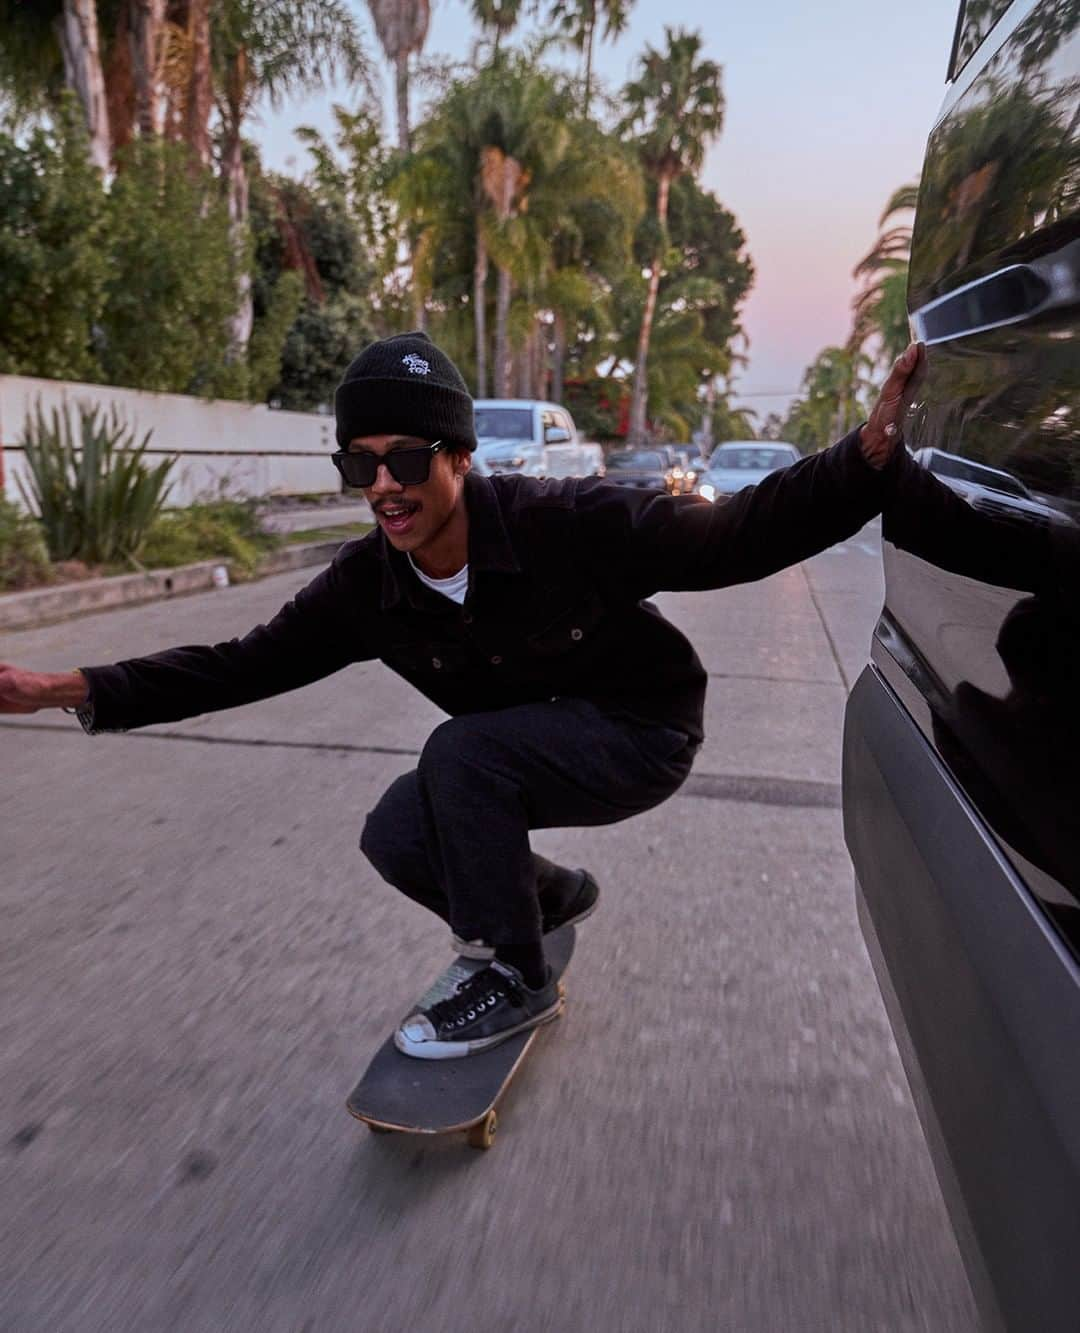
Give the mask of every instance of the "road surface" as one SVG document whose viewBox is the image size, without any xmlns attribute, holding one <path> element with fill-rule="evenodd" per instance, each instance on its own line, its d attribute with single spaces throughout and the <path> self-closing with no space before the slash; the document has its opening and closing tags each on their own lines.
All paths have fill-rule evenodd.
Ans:
<svg viewBox="0 0 1080 1333">
<path fill-rule="evenodd" d="M 285 1333 L 790 1333 L 967 1333 L 977 1326 L 957 1252 L 860 936 L 838 810 L 842 713 L 846 691 L 862 667 L 882 592 L 875 526 L 840 548 L 755 586 L 660 599 L 694 639 L 711 674 L 707 741 L 685 791 L 657 810 L 615 828 L 542 832 L 534 842 L 547 856 L 593 868 L 602 884 L 601 911 L 583 927 L 564 1020 L 547 1030 L 506 1105 L 494 1150 L 479 1154 L 460 1141 L 371 1136 L 344 1112 L 344 1099 L 374 1047 L 449 956 L 444 931 L 376 878 L 356 848 L 363 818 L 389 780 L 408 767 L 440 714 L 378 664 L 358 666 L 300 693 L 149 733 L 86 739 L 72 719 L 50 714 L 0 725 L 4 870 L 0 892 L 0 1327 L 7 1333 L 149 1333 L 161 1330 Z M 4 637 L 0 658 L 47 670 L 100 662 L 176 643 L 224 639 L 269 616 L 307 577 L 298 574 Z"/>
</svg>

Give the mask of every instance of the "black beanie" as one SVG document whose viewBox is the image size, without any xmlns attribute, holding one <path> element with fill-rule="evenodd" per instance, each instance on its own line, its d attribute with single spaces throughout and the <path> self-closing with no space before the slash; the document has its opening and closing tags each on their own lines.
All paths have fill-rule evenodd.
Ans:
<svg viewBox="0 0 1080 1333">
<path fill-rule="evenodd" d="M 382 434 L 408 435 L 433 442 L 439 440 L 475 451 L 476 443 L 473 403 L 464 380 L 454 363 L 422 332 L 414 331 L 371 343 L 352 361 L 335 393 L 336 439 L 343 451 L 354 438 Z"/>
</svg>

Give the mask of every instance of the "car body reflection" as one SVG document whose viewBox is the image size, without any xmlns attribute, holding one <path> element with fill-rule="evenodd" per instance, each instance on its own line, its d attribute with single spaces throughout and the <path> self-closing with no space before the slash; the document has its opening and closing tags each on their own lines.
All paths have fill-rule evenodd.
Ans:
<svg viewBox="0 0 1080 1333">
<path fill-rule="evenodd" d="M 1080 1069 L 1080 693 L 1080 56 L 1080 0 L 968 0 L 961 5 L 944 106 L 927 145 L 912 244 L 907 307 L 927 347 L 926 372 L 907 404 L 903 433 L 919 463 L 883 525 L 886 600 L 865 671 L 848 700 L 844 750 L 844 828 L 856 873 L 861 922 L 986 1327 L 1073 1331 L 1080 1306 Z"/>
</svg>

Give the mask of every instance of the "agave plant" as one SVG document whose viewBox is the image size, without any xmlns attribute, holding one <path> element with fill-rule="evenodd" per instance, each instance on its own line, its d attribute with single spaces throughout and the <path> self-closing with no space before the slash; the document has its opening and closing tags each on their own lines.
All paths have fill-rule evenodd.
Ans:
<svg viewBox="0 0 1080 1333">
<path fill-rule="evenodd" d="M 153 431 L 148 431 L 139 443 L 115 404 L 106 415 L 97 405 L 77 404 L 78 434 L 74 431 L 69 407 L 54 409 L 46 420 L 39 401 L 26 420 L 21 441 L 29 473 L 28 483 L 18 480 L 25 504 L 40 517 L 51 559 L 78 559 L 92 565 L 136 557 L 152 522 L 158 517 L 167 498 L 172 457 L 152 467 L 144 456 Z"/>
</svg>

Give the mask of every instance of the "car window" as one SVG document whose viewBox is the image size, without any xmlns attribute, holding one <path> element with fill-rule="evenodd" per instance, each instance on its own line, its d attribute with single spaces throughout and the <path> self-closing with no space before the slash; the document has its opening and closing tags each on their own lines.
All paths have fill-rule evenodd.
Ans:
<svg viewBox="0 0 1080 1333">
<path fill-rule="evenodd" d="M 712 455 L 710 466 L 716 468 L 759 471 L 784 467 L 794 461 L 790 452 L 784 449 L 750 446 L 721 446 Z"/>
<path fill-rule="evenodd" d="M 959 13 L 948 77 L 950 81 L 956 79 L 1010 5 L 1011 0 L 963 0 Z"/>
<path fill-rule="evenodd" d="M 478 440 L 530 440 L 533 435 L 531 410 L 526 408 L 476 407 L 475 412 L 475 427 Z"/>
<path fill-rule="evenodd" d="M 662 455 L 652 451 L 639 451 L 624 453 L 614 453 L 609 456 L 607 462 L 608 469 L 617 469 L 664 470 L 666 466 Z"/>
</svg>

